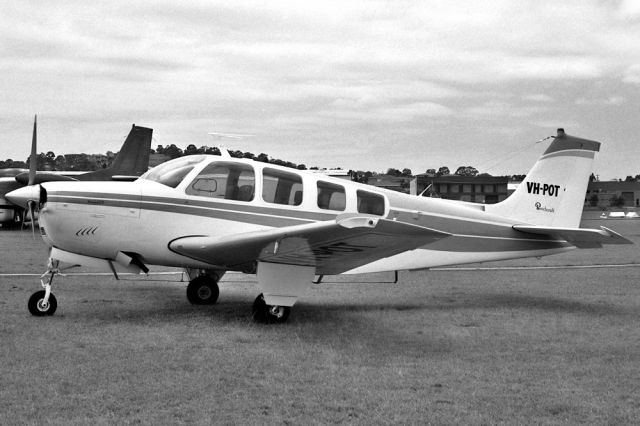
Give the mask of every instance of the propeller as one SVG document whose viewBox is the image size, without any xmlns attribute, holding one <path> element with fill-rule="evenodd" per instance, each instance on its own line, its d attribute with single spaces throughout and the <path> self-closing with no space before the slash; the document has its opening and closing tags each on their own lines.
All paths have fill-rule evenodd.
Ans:
<svg viewBox="0 0 640 426">
<path fill-rule="evenodd" d="M 28 186 L 32 186 L 35 182 L 36 178 L 37 166 L 37 115 L 35 115 L 34 118 L 33 134 L 32 139 L 31 152 L 29 164 L 29 175 Z M 35 239 L 35 213 L 36 201 L 31 199 L 27 201 L 27 211 L 29 215 L 31 223 L 32 235 Z M 24 220 L 23 225 L 24 227 Z"/>
<path fill-rule="evenodd" d="M 30 161 L 29 168 L 29 178 L 28 185 L 33 185 L 35 181 L 37 168 L 37 114 L 34 117 L 34 122 L 32 140 Z"/>
<path fill-rule="evenodd" d="M 32 237 L 35 238 L 35 208 L 36 202 L 33 200 L 29 200 L 28 203 L 28 210 L 31 221 Z"/>
</svg>

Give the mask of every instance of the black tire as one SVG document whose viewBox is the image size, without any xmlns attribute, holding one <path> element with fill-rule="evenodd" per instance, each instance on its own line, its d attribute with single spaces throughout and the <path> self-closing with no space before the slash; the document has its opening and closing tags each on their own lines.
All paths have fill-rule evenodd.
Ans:
<svg viewBox="0 0 640 426">
<path fill-rule="evenodd" d="M 215 280 L 208 276 L 199 276 L 190 282 L 187 287 L 187 298 L 191 304 L 198 305 L 210 305 L 215 304 L 219 296 L 219 288 Z"/>
<path fill-rule="evenodd" d="M 278 324 L 285 323 L 288 319 L 292 308 L 285 306 L 274 306 L 266 304 L 263 294 L 260 294 L 254 301 L 252 309 L 252 317 L 255 322 L 266 324 Z"/>
<path fill-rule="evenodd" d="M 53 293 L 50 294 L 48 303 L 45 307 L 42 303 L 45 295 L 45 290 L 41 290 L 32 294 L 28 302 L 28 308 L 30 313 L 35 316 L 50 316 L 54 314 L 57 308 L 57 301 Z"/>
</svg>

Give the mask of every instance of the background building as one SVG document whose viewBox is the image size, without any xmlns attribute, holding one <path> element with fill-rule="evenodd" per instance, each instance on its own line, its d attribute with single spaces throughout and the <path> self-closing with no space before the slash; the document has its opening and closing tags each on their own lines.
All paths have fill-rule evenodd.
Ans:
<svg viewBox="0 0 640 426">
<path fill-rule="evenodd" d="M 640 182 L 630 181 L 593 181 L 589 183 L 585 199 L 585 207 L 592 207 L 607 208 L 610 207 L 640 207 Z"/>
<path fill-rule="evenodd" d="M 421 174 L 416 176 L 411 183 L 410 189 L 410 193 L 414 195 L 433 196 L 447 199 L 489 204 L 497 203 L 507 198 L 508 194 L 508 177 L 480 176 L 473 177 L 469 176 L 448 175 L 438 176 L 432 176 L 425 174 Z"/>
</svg>

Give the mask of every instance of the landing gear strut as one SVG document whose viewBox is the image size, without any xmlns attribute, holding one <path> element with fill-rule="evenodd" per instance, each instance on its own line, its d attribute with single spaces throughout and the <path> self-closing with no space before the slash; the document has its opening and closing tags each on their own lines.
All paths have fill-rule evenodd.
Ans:
<svg viewBox="0 0 640 426">
<path fill-rule="evenodd" d="M 287 306 L 281 306 L 267 305 L 264 298 L 263 294 L 261 294 L 255 299 L 252 310 L 252 316 L 254 321 L 266 324 L 277 324 L 286 322 L 290 314 L 291 308 Z"/>
<path fill-rule="evenodd" d="M 53 293 L 51 293 L 51 284 L 56 273 L 60 273 L 57 267 L 57 261 L 50 261 L 48 269 L 41 277 L 41 284 L 44 289 L 33 293 L 28 302 L 28 308 L 30 313 L 35 316 L 50 316 L 54 314 L 57 308 L 57 301 Z"/>
<path fill-rule="evenodd" d="M 23 214 L 21 210 L 16 209 L 15 211 L 14 209 L 13 221 L 15 226 L 18 226 L 23 223 Z"/>
<path fill-rule="evenodd" d="M 200 275 L 189 282 L 187 289 L 187 298 L 191 304 L 198 305 L 210 305 L 216 303 L 219 296 L 219 288 L 217 284 L 218 280 L 217 276 L 207 275 Z"/>
</svg>

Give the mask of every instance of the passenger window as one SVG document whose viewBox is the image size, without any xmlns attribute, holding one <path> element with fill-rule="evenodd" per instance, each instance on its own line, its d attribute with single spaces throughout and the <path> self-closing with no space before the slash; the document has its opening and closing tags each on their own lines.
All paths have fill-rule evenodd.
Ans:
<svg viewBox="0 0 640 426">
<path fill-rule="evenodd" d="M 345 190 L 343 186 L 318 180 L 317 185 L 318 196 L 317 201 L 318 207 L 322 209 L 335 210 L 344 211 L 346 206 Z"/>
<path fill-rule="evenodd" d="M 208 165 L 193 181 L 186 189 L 186 194 L 231 200 L 244 201 L 252 201 L 254 197 L 255 179 L 253 168 L 248 165 L 235 163 L 221 163 L 217 162 Z"/>
<path fill-rule="evenodd" d="M 263 170 L 263 182 L 262 197 L 265 202 L 277 204 L 297 206 L 302 203 L 303 191 L 302 179 L 299 175 L 265 167 Z"/>
<path fill-rule="evenodd" d="M 384 197 L 380 195 L 359 190 L 357 192 L 357 209 L 359 213 L 363 213 L 383 216 L 385 211 L 385 206 Z"/>
</svg>

